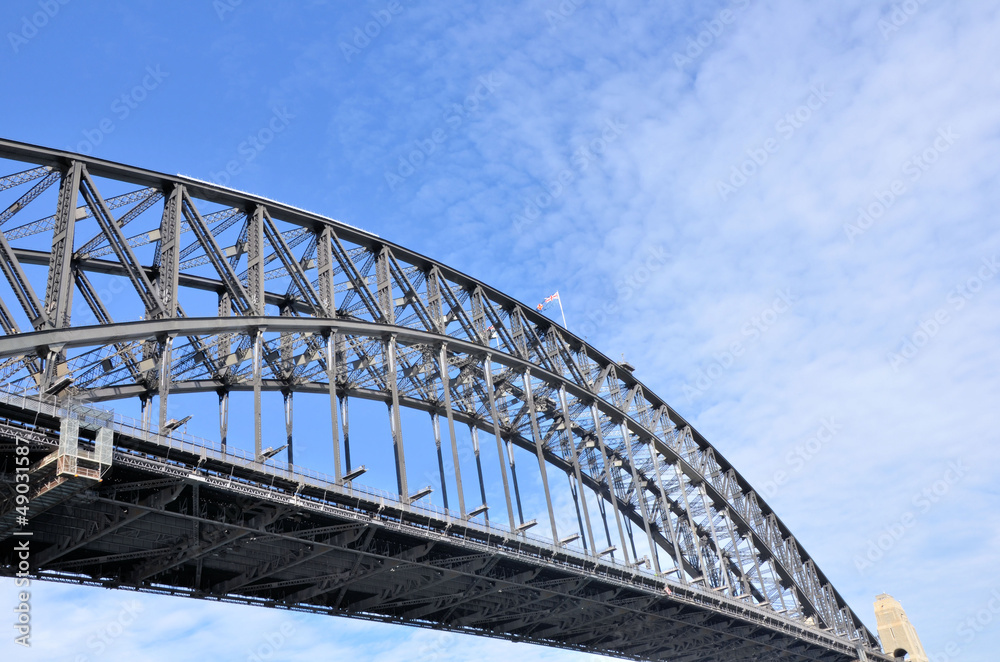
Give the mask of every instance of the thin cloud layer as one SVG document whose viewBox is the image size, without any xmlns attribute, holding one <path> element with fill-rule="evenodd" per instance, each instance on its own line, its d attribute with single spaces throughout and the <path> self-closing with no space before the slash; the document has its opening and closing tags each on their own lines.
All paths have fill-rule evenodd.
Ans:
<svg viewBox="0 0 1000 662">
<path fill-rule="evenodd" d="M 161 64 L 170 77 L 93 149 L 98 156 L 211 179 L 278 107 L 291 114 L 287 130 L 247 161 L 231 185 L 342 219 L 447 263 L 531 304 L 559 290 L 570 327 L 612 358 L 624 354 L 640 378 L 694 424 L 762 493 L 870 628 L 874 595 L 886 591 L 902 601 L 933 659 L 992 660 L 1000 639 L 990 604 L 1000 552 L 996 404 L 1000 395 L 1000 234 L 997 229 L 1000 80 L 1000 9 L 988 2 L 715 2 L 639 8 L 611 2 L 454 3 L 444 7 L 400 0 L 401 10 L 364 43 L 356 37 L 385 2 L 333 12 L 320 3 L 275 8 L 243 3 L 175 18 L 127 3 L 94 11 L 68 4 L 43 32 L 11 53 L 0 79 L 28 96 L 5 110 L 5 136 L 72 150 L 149 65 Z M 161 597 L 58 586 L 38 586 L 38 645 L 26 655 L 4 640 L 0 650 L 27 659 L 173 659 L 194 651 L 219 659 L 252 659 L 227 643 L 295 627 L 275 660 L 344 656 L 390 660 L 427 648 L 429 659 L 506 659 L 515 654 L 574 661 L 587 656 L 418 630 Z M 102 658 L 93 656 L 87 639 L 132 599 L 144 609 Z M 95 54 L 65 68 L 71 36 Z M 12 31 L 35 4 L 18 1 L 7 23 Z M 72 109 L 49 86 L 76 93 Z M 183 22 L 192 47 L 173 44 Z"/>
</svg>

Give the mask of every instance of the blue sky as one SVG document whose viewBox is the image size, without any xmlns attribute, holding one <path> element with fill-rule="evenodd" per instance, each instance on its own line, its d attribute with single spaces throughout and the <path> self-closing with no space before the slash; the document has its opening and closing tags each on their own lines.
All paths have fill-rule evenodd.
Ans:
<svg viewBox="0 0 1000 662">
<path fill-rule="evenodd" d="M 900 599 L 934 659 L 989 662 L 1000 644 L 996 560 L 1000 553 L 997 405 L 1000 394 L 1000 234 L 997 221 L 1000 132 L 1000 13 L 995 2 L 963 2 L 673 2 L 664 7 L 592 0 L 486 3 L 210 1 L 182 3 L 8 0 L 1 11 L 2 136 L 227 184 L 362 227 L 453 266 L 531 305 L 559 290 L 569 327 L 611 357 L 626 356 L 639 378 L 688 418 L 759 489 L 858 613 L 873 627 L 872 601 L 883 590 Z M 281 659 L 317 659 L 335 654 L 390 661 L 420 650 L 430 659 L 585 659 L 577 654 L 405 628 L 110 591 L 36 586 L 37 646 L 27 653 L 3 639 L 0 649 L 8 659 L 174 659 L 200 653 L 222 660 L 244 660 L 271 635 L 282 636 Z M 99 656 L 87 642 L 114 625 L 128 607 L 135 615 Z"/>
</svg>

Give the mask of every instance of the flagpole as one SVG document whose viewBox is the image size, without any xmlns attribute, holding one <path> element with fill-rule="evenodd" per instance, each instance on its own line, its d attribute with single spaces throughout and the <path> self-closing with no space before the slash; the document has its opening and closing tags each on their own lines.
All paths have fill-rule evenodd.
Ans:
<svg viewBox="0 0 1000 662">
<path fill-rule="evenodd" d="M 560 310 L 563 322 L 563 327 L 568 330 L 568 328 L 563 308 L 561 302 L 561 298 L 558 291 L 556 293 L 556 297 L 559 303 Z"/>
</svg>

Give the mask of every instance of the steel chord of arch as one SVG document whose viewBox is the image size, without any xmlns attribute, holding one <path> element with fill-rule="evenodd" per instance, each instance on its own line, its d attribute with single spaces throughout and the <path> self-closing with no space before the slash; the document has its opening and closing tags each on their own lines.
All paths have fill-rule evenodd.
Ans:
<svg viewBox="0 0 1000 662">
<path fill-rule="evenodd" d="M 0 231 L 0 264 L 22 310 L 4 309 L 0 359 L 21 359 L 20 377 L 30 377 L 32 363 L 42 356 L 48 388 L 63 373 L 73 381 L 69 393 L 83 401 L 160 395 L 161 426 L 169 393 L 215 392 L 254 391 L 257 416 L 256 450 L 261 453 L 259 423 L 261 390 L 320 392 L 331 399 L 333 428 L 342 425 L 345 458 L 349 458 L 346 397 L 378 399 L 389 404 L 401 497 L 407 496 L 399 406 L 445 415 L 455 463 L 461 517 L 466 517 L 454 432 L 455 422 L 473 425 L 496 439 L 508 514 L 522 507 L 510 443 L 537 454 L 554 544 L 560 542 L 547 472 L 561 470 L 580 491 L 576 515 L 591 555 L 600 556 L 587 499 L 599 503 L 605 531 L 609 529 L 603 503 L 611 504 L 623 556 L 630 562 L 637 539 L 649 551 L 651 564 L 684 583 L 698 583 L 732 597 L 785 610 L 876 650 L 877 642 L 782 523 L 744 478 L 683 418 L 617 364 L 535 310 L 453 269 L 354 227 L 278 203 L 198 181 L 0 139 L 0 158 L 34 165 L 34 180 L 58 171 L 60 187 L 51 238 L 46 244 L 21 235 L 12 242 Z M 95 306 L 85 273 L 126 278 L 142 306 L 143 321 L 114 322 L 105 309 L 101 326 L 73 326 L 75 291 Z M 201 290 L 219 295 L 219 307 L 206 316 L 183 314 L 187 294 Z M 25 274 L 24 264 L 48 269 L 44 305 Z M 86 243 L 75 241 L 73 230 L 80 218 L 92 216 L 100 232 Z M 15 167 L 0 181 L 13 188 L 33 182 Z M 101 259 L 73 248 L 108 245 L 115 259 Z M 37 217 L 42 198 L 4 214 Z M 135 186 L 135 193 L 105 199 L 98 188 Z M 127 239 L 120 228 L 127 222 L 145 232 Z M 197 242 L 181 251 L 180 234 L 191 231 Z M 153 243 L 154 260 L 142 260 L 136 250 Z M 334 429 L 338 480 L 341 472 L 339 433 Z M 112 214 L 112 198 L 127 208 L 119 219 Z M 515 502 L 511 501 L 505 465 L 510 464 Z M 243 229 L 229 228 L 242 217 Z M 269 316 L 266 305 L 283 312 Z"/>
</svg>

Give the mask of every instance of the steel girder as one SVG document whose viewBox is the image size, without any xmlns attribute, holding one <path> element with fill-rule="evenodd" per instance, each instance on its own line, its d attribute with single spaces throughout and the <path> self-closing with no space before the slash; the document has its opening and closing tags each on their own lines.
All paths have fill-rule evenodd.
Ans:
<svg viewBox="0 0 1000 662">
<path fill-rule="evenodd" d="M 62 551 L 66 538 L 81 540 L 78 529 L 92 530 L 93 521 L 131 516 L 124 525 L 89 537 L 80 547 L 35 570 L 36 577 L 220 599 L 440 627 L 466 632 L 607 653 L 635 659 L 726 659 L 847 661 L 854 657 L 848 642 L 762 610 L 678 585 L 672 594 L 664 593 L 661 581 L 614 564 L 593 565 L 585 556 L 510 535 L 498 536 L 495 529 L 372 497 L 346 487 L 299 477 L 258 463 L 233 465 L 232 456 L 193 445 L 170 449 L 170 462 L 164 460 L 168 439 L 115 422 L 114 472 L 103 482 L 32 517 L 33 549 Z M 45 406 L 34 409 L 29 431 L 0 423 L 0 439 L 27 438 L 37 459 L 64 443 L 52 429 L 66 410 Z M 0 418 L 25 421 L 23 402 L 0 404 Z M 432 610 L 414 620 L 410 606 L 430 603 Z M 0 444 L 0 464 L 9 462 L 14 447 Z M 311 555 L 300 563 L 288 562 L 296 551 Z M 271 518 L 279 510 L 295 516 Z M 0 569 L 9 561 L 0 554 Z M 197 555 L 177 552 L 196 549 Z"/>
<path fill-rule="evenodd" d="M 595 561 L 600 559 L 599 531 L 577 490 L 587 489 L 598 500 L 606 531 L 605 503 L 610 504 L 622 556 L 632 564 L 633 528 L 646 538 L 653 568 L 676 581 L 785 613 L 877 650 L 878 644 L 781 521 L 739 473 L 675 411 L 619 365 L 531 308 L 457 271 L 357 228 L 274 202 L 198 181 L 8 141 L 0 141 L 0 157 L 39 166 L 1 179 L 6 187 L 60 183 L 56 212 L 0 233 L 0 266 L 22 309 L 4 309 L 0 352 L 5 378 L 37 391 L 52 389 L 62 377 L 73 381 L 66 393 L 82 402 L 159 395 L 162 427 L 171 393 L 254 391 L 259 425 L 260 392 L 274 390 L 290 395 L 298 391 L 330 393 L 333 428 L 347 425 L 346 416 L 338 417 L 337 398 L 360 397 L 384 401 L 390 408 L 400 499 L 408 498 L 400 406 L 430 411 L 438 434 L 438 416 L 444 415 L 458 469 L 454 423 L 465 423 L 494 437 L 501 463 L 510 462 L 502 480 L 511 530 L 524 524 L 511 444 L 537 454 L 553 543 L 560 543 L 547 470 L 567 475 L 580 522 L 578 533 Z M 116 323 L 88 283 L 87 272 L 127 278 L 144 320 Z M 220 305 L 207 316 L 188 316 L 197 304 L 184 305 L 187 292 L 216 292 Z M 1 223 L 39 207 L 31 190 L 5 212 Z M 35 292 L 23 265 L 47 269 L 44 302 Z M 71 305 L 78 292 L 101 325 L 78 325 L 86 314 Z M 140 186 L 122 195 L 103 197 L 99 187 Z M 95 236 L 74 239 L 88 217 L 97 223 Z M 459 516 L 471 513 L 459 488 Z M 340 443 L 336 445 L 336 480 L 341 480 Z M 127 237 L 122 229 L 126 223 L 143 230 Z M 51 242 L 31 240 L 51 230 Z M 118 219 L 110 210 L 128 208 Z M 183 248 L 187 232 L 195 238 Z"/>
</svg>

